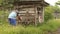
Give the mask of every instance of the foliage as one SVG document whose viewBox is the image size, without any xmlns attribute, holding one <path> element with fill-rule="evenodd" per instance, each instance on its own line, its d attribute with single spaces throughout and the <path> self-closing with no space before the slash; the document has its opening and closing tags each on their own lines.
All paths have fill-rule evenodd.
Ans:
<svg viewBox="0 0 60 34">
<path fill-rule="evenodd" d="M 46 21 L 53 18 L 53 15 L 52 15 L 54 11 L 53 6 L 49 6 L 45 8 L 44 17 L 45 22 Z"/>
<path fill-rule="evenodd" d="M 53 13 L 58 12 L 60 13 L 60 7 L 57 5 L 53 6 L 49 6 L 45 8 L 44 17 L 45 22 L 46 21 L 50 19 L 53 19 L 54 17 Z"/>
<path fill-rule="evenodd" d="M 7 24 L 8 20 L 7 17 L 8 19 L 9 11 L 6 10 L 6 11 L 1 10 L 0 13 L 0 24 Z"/>
<path fill-rule="evenodd" d="M 60 7 L 58 5 L 54 5 L 56 6 L 53 6 L 54 11 L 56 12 L 60 12 Z"/>
<path fill-rule="evenodd" d="M 7 6 L 13 5 L 14 2 L 19 2 L 21 0 L 2 0 L 4 1 L 0 0 L 0 4 L 4 6 L 9 5 Z"/>
<path fill-rule="evenodd" d="M 55 3 L 58 5 L 60 5 L 60 1 L 59 1 Z"/>
<path fill-rule="evenodd" d="M 25 27 L 20 25 L 14 26 L 10 26 L 12 25 L 6 24 L 0 25 L 0 34 L 47 34 L 52 32 L 52 33 L 57 30 L 60 26 L 60 19 L 55 19 L 57 20 L 53 19 L 55 20 L 50 20 L 45 24 L 42 25 L 38 27 L 30 26 Z"/>
</svg>

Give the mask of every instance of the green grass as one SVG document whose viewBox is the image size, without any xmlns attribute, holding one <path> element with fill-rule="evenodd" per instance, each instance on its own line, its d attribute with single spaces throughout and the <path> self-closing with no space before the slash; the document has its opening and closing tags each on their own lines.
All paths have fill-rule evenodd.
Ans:
<svg viewBox="0 0 60 34">
<path fill-rule="evenodd" d="M 28 26 L 26 27 L 25 25 L 25 27 L 21 25 L 14 26 L 7 24 L 0 25 L 0 34 L 48 34 L 49 32 L 53 32 L 57 30 L 60 26 L 60 19 L 55 19 L 57 20 L 53 19 L 55 20 L 49 20 L 47 23 L 43 24 L 42 25 L 37 27 L 33 26 Z"/>
</svg>

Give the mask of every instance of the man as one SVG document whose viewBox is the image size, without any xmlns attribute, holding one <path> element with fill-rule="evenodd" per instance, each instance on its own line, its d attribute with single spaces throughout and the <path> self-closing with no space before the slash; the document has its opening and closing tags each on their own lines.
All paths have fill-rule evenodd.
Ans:
<svg viewBox="0 0 60 34">
<path fill-rule="evenodd" d="M 14 10 L 9 14 L 8 19 L 11 25 L 16 25 L 16 19 L 17 13 L 18 11 L 16 9 Z"/>
</svg>

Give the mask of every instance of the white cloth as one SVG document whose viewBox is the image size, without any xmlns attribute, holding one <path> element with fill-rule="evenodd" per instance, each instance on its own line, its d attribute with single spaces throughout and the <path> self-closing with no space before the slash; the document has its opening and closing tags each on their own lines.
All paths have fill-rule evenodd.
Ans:
<svg viewBox="0 0 60 34">
<path fill-rule="evenodd" d="M 16 19 L 17 14 L 15 10 L 13 11 L 9 14 L 8 18 Z"/>
</svg>

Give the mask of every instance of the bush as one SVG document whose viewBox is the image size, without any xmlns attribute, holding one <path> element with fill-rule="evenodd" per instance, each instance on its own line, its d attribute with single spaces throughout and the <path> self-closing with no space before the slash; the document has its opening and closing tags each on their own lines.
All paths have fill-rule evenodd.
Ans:
<svg viewBox="0 0 60 34">
<path fill-rule="evenodd" d="M 53 10 L 54 12 L 53 7 L 49 6 L 45 8 L 44 16 L 44 20 L 47 21 L 50 19 L 52 19 L 54 17 L 53 14 Z"/>
<path fill-rule="evenodd" d="M 57 30 L 55 29 L 58 29 L 60 26 L 60 19 L 52 19 L 54 20 L 49 20 L 47 23 L 43 24 L 40 28 L 45 31 L 53 32 Z"/>
</svg>

